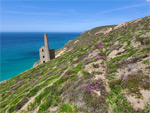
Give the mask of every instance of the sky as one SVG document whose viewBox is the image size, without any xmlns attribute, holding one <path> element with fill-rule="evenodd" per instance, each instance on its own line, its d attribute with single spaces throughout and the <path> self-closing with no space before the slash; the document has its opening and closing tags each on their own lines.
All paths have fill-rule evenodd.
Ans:
<svg viewBox="0 0 150 113">
<path fill-rule="evenodd" d="M 0 32 L 82 32 L 98 26 L 119 24 L 128 21 L 144 17 L 150 15 L 150 0 L 1 0 L 0 5 L 1 5 L 0 14 Z"/>
</svg>

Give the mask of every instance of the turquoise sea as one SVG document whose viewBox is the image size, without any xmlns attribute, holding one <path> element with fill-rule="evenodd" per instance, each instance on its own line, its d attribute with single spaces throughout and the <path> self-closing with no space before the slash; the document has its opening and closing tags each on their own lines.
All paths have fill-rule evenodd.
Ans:
<svg viewBox="0 0 150 113">
<path fill-rule="evenodd" d="M 37 61 L 39 60 L 39 48 L 44 45 L 44 33 L 42 32 L 2 32 L 1 35 L 0 39 L 1 43 L 0 51 L 1 53 L 0 60 L 1 58 L 1 66 L 0 81 L 2 81 L 13 77 L 24 71 L 29 69 L 32 68 L 33 64 Z M 56 33 L 47 33 L 48 37 L 49 45 L 50 48 L 54 48 L 56 50 L 64 46 L 68 41 L 73 39 L 80 35 L 80 33 L 58 33 L 54 32 Z"/>
</svg>

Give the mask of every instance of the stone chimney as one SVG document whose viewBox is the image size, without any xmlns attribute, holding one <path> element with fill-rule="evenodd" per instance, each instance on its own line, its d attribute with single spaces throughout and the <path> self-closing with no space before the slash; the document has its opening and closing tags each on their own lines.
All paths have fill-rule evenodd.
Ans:
<svg viewBox="0 0 150 113">
<path fill-rule="evenodd" d="M 45 48 L 43 45 L 39 50 L 40 58 L 40 64 L 45 63 L 49 61 L 50 61 L 50 60 L 55 58 L 55 50 L 53 49 L 49 49 L 48 38 L 47 39 L 47 35 L 45 32 L 44 37 Z"/>
<path fill-rule="evenodd" d="M 45 44 L 45 48 L 46 46 L 49 50 L 48 38 L 47 39 L 47 34 L 45 32 L 44 36 Z"/>
</svg>

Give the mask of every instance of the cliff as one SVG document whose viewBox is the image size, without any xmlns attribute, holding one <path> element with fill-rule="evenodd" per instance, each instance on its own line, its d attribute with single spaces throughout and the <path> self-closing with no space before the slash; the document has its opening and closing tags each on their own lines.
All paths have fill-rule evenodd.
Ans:
<svg viewBox="0 0 150 113">
<path fill-rule="evenodd" d="M 84 32 L 80 36 L 73 40 L 68 42 L 64 47 L 58 50 L 56 54 L 56 58 L 44 64 L 38 66 L 20 74 L 0 84 L 0 113 L 8 112 L 10 113 L 14 112 L 18 112 L 24 113 L 28 112 L 35 113 L 51 113 L 55 112 L 80 113 L 125 113 L 129 112 L 136 113 L 145 112 L 150 113 L 150 44 L 150 17 L 146 17 L 139 19 L 135 20 L 118 25 L 106 26 L 98 27 Z"/>
</svg>

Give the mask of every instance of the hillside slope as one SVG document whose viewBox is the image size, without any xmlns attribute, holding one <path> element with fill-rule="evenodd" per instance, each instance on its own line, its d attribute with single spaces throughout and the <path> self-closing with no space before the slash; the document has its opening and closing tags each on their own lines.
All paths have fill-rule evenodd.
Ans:
<svg viewBox="0 0 150 113">
<path fill-rule="evenodd" d="M 16 113 L 14 112 L 21 113 L 37 113 L 53 113 L 57 112 L 80 113 L 125 113 L 129 112 L 135 113 L 139 113 L 143 112 L 148 113 L 150 112 L 150 17 L 144 17 L 146 18 L 139 19 L 121 24 L 116 26 L 104 26 L 92 29 L 83 33 L 78 37 L 67 44 L 61 49 L 57 51 L 57 58 L 22 73 L 17 76 L 10 79 L 0 84 L 0 113 Z"/>
</svg>

